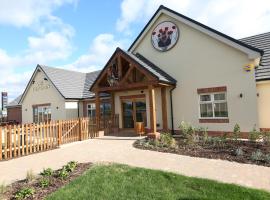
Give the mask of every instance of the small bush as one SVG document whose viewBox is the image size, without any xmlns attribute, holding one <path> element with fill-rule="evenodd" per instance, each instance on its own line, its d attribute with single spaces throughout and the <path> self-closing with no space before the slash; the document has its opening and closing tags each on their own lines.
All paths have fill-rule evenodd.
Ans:
<svg viewBox="0 0 270 200">
<path fill-rule="evenodd" d="M 162 145 L 164 147 L 174 147 L 176 146 L 176 142 L 175 140 L 170 133 L 164 133 L 160 135 L 160 141 L 159 139 L 160 145 Z"/>
<path fill-rule="evenodd" d="M 50 168 L 45 168 L 47 169 L 43 169 L 43 170 L 40 174 L 45 177 L 49 177 L 53 175 L 53 170 Z"/>
<path fill-rule="evenodd" d="M 58 173 L 58 177 L 62 179 L 66 179 L 68 177 L 69 173 L 68 172 L 65 168 L 64 166 Z"/>
<path fill-rule="evenodd" d="M 239 124 L 235 124 L 233 131 L 233 138 L 236 142 L 240 137 L 240 128 Z"/>
<path fill-rule="evenodd" d="M 266 154 L 265 157 L 265 161 L 266 163 L 270 163 L 270 154 Z"/>
<path fill-rule="evenodd" d="M 259 131 L 258 132 L 254 126 L 253 130 L 249 133 L 249 140 L 253 142 L 256 142 L 260 137 L 261 133 Z"/>
<path fill-rule="evenodd" d="M 48 187 L 50 185 L 50 181 L 49 178 L 41 178 L 39 182 L 40 187 L 43 188 Z"/>
<path fill-rule="evenodd" d="M 194 134 L 195 134 L 196 129 L 190 124 L 183 121 L 182 121 L 179 127 L 184 137 L 184 138 L 188 139 Z"/>
<path fill-rule="evenodd" d="M 73 172 L 77 166 L 77 162 L 75 161 L 70 161 L 70 163 L 69 161 L 65 167 L 66 171 L 69 172 Z"/>
<path fill-rule="evenodd" d="M 36 177 L 32 169 L 30 170 L 28 170 L 26 176 L 26 181 L 28 182 L 32 182 Z"/>
<path fill-rule="evenodd" d="M 235 151 L 235 155 L 238 157 L 240 157 L 244 155 L 244 153 L 241 147 L 237 148 Z"/>
<path fill-rule="evenodd" d="M 15 197 L 14 195 L 15 199 L 16 199 L 20 200 L 28 198 L 34 195 L 35 191 L 33 188 L 25 188 L 21 189 L 15 193 Z"/>
<path fill-rule="evenodd" d="M 263 161 L 264 159 L 264 155 L 261 151 L 261 150 L 258 149 L 257 151 L 253 152 L 252 151 L 251 160 L 256 161 Z"/>
<path fill-rule="evenodd" d="M 262 136 L 264 144 L 269 145 L 270 143 L 270 132 L 266 132 L 262 134 Z"/>
<path fill-rule="evenodd" d="M 1 185 L 0 183 L 0 197 L 2 196 L 5 191 L 6 191 L 7 187 L 3 182 Z M 1 199 L 2 198 L 0 198 L 0 199 Z"/>
</svg>

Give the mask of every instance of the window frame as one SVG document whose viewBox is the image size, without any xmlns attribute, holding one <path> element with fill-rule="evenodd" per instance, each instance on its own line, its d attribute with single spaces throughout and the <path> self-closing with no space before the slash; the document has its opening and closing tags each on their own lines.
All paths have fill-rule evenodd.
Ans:
<svg viewBox="0 0 270 200">
<path fill-rule="evenodd" d="M 94 103 L 88 103 L 87 106 L 87 117 L 97 117 L 96 116 L 96 104 Z M 92 114 L 89 116 L 89 111 L 93 112 L 92 111 L 94 110 L 95 111 L 95 115 L 93 116 L 92 115 Z M 91 105 L 95 105 L 93 107 L 91 106 L 92 109 L 89 109 L 90 104 Z M 94 109 L 93 110 L 93 108 L 94 108 Z"/>
<path fill-rule="evenodd" d="M 199 115 L 199 119 L 229 119 L 229 111 L 228 107 L 227 92 L 225 91 L 222 91 L 218 92 L 214 92 L 202 93 L 198 94 L 198 105 Z M 216 117 L 215 114 L 215 103 L 226 103 L 227 109 L 227 117 Z M 202 117 L 201 114 L 201 104 L 210 104 L 211 102 L 212 107 L 212 111 L 213 117 Z M 215 100 L 214 98 L 215 94 L 225 94 L 225 100 Z M 201 96 L 203 96 L 204 95 L 210 95 L 210 101 L 201 101 Z"/>
<path fill-rule="evenodd" d="M 32 106 L 33 108 L 33 123 L 48 123 L 52 121 L 52 112 L 51 105 L 49 104 L 47 105 L 36 105 Z M 45 119 L 45 114 L 46 116 L 46 122 Z M 41 113 L 41 118 L 40 116 Z"/>
</svg>

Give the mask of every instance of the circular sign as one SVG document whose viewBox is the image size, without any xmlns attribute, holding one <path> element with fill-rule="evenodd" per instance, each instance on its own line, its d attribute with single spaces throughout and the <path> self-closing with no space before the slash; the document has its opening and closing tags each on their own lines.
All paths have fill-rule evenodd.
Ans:
<svg viewBox="0 0 270 200">
<path fill-rule="evenodd" d="M 179 35 L 179 32 L 177 27 L 174 23 L 167 21 L 163 21 L 165 22 L 162 22 L 156 26 L 152 33 L 152 37 L 151 38 L 154 48 L 160 51 L 167 51 L 173 47 L 176 43 L 178 39 Z"/>
</svg>

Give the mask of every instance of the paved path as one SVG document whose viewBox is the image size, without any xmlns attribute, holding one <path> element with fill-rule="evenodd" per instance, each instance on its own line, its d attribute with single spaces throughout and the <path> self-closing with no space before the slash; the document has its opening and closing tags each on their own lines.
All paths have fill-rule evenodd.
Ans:
<svg viewBox="0 0 270 200">
<path fill-rule="evenodd" d="M 25 178 L 27 170 L 31 169 L 36 173 L 40 172 L 43 168 L 49 167 L 56 169 L 67 163 L 68 161 L 75 160 L 81 162 L 100 162 L 105 161 L 122 163 L 134 166 L 149 168 L 154 169 L 159 169 L 174 172 L 189 176 L 193 176 L 217 180 L 223 182 L 240 184 L 240 185 L 264 189 L 270 191 L 270 168 L 260 166 L 245 164 L 240 164 L 233 162 L 190 157 L 173 154 L 141 150 L 131 147 L 136 138 L 125 138 L 103 137 L 99 138 L 65 145 L 58 149 L 23 157 L 8 161 L 0 162 L 0 185 L 3 181 L 7 184 L 17 179 L 21 179 Z"/>
</svg>

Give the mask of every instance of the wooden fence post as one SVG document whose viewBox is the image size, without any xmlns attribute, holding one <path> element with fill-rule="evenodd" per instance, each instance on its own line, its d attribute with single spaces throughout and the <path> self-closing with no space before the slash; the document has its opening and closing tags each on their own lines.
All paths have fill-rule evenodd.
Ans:
<svg viewBox="0 0 270 200">
<path fill-rule="evenodd" d="M 84 140 L 82 138 L 82 121 L 80 117 L 79 120 L 79 141 L 80 141 Z"/>
<path fill-rule="evenodd" d="M 58 145 L 59 147 L 62 143 L 62 124 L 61 120 L 58 120 Z"/>
<path fill-rule="evenodd" d="M 0 126 L 0 160 L 2 160 L 2 138 L 3 136 L 2 129 Z"/>
</svg>

